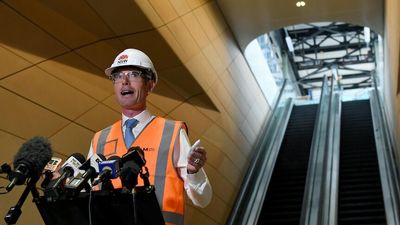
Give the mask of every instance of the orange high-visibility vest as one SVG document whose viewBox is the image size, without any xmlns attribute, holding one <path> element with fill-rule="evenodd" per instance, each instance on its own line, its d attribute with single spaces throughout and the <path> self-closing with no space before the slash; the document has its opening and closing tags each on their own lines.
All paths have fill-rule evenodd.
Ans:
<svg viewBox="0 0 400 225">
<path fill-rule="evenodd" d="M 165 220 L 167 225 L 171 224 L 183 225 L 184 205 L 185 205 L 184 196 L 184 184 L 173 163 L 173 149 L 175 142 L 179 136 L 179 132 L 181 128 L 187 129 L 184 122 L 167 120 L 160 117 L 155 117 L 142 131 L 136 138 L 132 145 L 127 148 L 124 142 L 121 120 L 95 134 L 92 141 L 93 151 L 98 154 L 102 154 L 108 158 L 114 155 L 121 157 L 126 153 L 131 146 L 139 146 L 143 149 L 146 161 L 146 166 L 149 171 L 149 183 L 154 185 L 157 198 Z M 122 188 L 120 178 L 112 180 L 115 188 Z M 144 185 L 142 179 L 138 179 L 138 186 Z"/>
</svg>

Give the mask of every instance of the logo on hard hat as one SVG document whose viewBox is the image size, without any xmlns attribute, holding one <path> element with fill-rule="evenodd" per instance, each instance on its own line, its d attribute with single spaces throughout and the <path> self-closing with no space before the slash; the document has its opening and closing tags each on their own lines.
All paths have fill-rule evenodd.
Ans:
<svg viewBox="0 0 400 225">
<path fill-rule="evenodd" d="M 118 57 L 117 64 L 120 64 L 127 63 L 128 59 L 128 55 L 124 54 L 125 55 L 121 55 L 119 58 Z"/>
</svg>

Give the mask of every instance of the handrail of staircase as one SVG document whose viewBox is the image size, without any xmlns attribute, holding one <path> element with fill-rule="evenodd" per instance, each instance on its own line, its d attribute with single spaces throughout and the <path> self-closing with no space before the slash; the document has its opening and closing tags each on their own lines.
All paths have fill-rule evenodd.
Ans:
<svg viewBox="0 0 400 225">
<path fill-rule="evenodd" d="M 329 111 L 327 130 L 328 128 L 325 145 L 324 172 L 322 187 L 323 188 L 321 198 L 321 211 L 318 224 L 323 225 L 337 225 L 337 218 L 339 182 L 339 171 L 340 149 L 340 137 L 341 115 L 341 94 L 334 91 L 334 82 L 331 83 Z"/>
<path fill-rule="evenodd" d="M 376 74 L 372 73 L 374 87 L 370 93 L 370 98 L 371 110 L 373 121 L 376 146 L 377 151 L 383 196 L 386 216 L 387 225 L 400 225 L 400 220 L 399 216 L 400 197 L 399 172 L 396 157 L 396 147 L 392 132 L 390 132 L 388 120 L 385 112 L 385 108 L 382 102 L 382 97 L 378 89 Z"/>
<path fill-rule="evenodd" d="M 330 107 L 332 100 L 332 94 L 331 90 L 333 89 L 333 80 L 331 83 L 331 89 L 329 89 L 327 77 L 324 75 L 323 85 L 322 85 L 320 101 L 318 108 L 315 125 L 314 124 L 313 138 L 310 149 L 310 154 L 305 188 L 300 221 L 300 225 L 312 225 L 319 224 L 322 213 L 322 200 L 324 183 L 325 167 L 325 151 L 328 133 L 328 127 L 330 118 Z"/>
<path fill-rule="evenodd" d="M 254 152 L 249 163 L 249 168 L 244 176 L 242 184 L 227 222 L 226 225 L 251 225 L 256 224 L 259 216 L 272 173 L 280 148 L 293 105 L 293 99 L 289 98 L 285 99 L 284 93 L 287 85 L 287 80 L 285 79 L 275 102 L 269 118 L 264 123 L 261 129 L 261 131 L 253 148 Z"/>
<path fill-rule="evenodd" d="M 309 163 L 305 194 L 303 200 L 303 204 L 300 225 L 312 225 L 316 224 L 323 225 L 337 225 L 338 187 L 339 158 L 340 140 L 341 101 L 341 95 L 335 91 L 335 82 L 332 77 L 330 88 L 328 90 L 327 78 L 324 77 L 323 89 L 321 92 L 320 106 L 315 127 Z"/>
</svg>

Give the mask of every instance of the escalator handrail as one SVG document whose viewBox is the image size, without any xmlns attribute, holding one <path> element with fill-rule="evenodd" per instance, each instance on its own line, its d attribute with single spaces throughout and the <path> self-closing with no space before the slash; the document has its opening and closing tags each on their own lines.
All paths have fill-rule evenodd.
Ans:
<svg viewBox="0 0 400 225">
<path fill-rule="evenodd" d="M 283 136 L 276 134 L 279 132 L 283 134 L 287 123 L 293 104 L 293 100 L 291 98 L 283 104 L 284 98 L 284 94 L 287 83 L 286 78 L 283 83 L 278 96 L 273 106 L 270 116 L 262 126 L 260 134 L 254 146 L 254 152 L 250 162 L 249 167 L 244 178 L 239 192 L 227 222 L 227 225 L 250 224 L 253 223 L 248 221 L 251 219 L 257 221 L 259 212 L 250 216 L 250 208 L 257 208 L 254 203 L 254 199 L 257 192 L 261 192 L 262 190 L 254 191 L 259 188 L 256 183 L 260 182 L 260 178 L 264 171 L 273 169 L 264 167 L 271 164 L 271 152 L 263 151 L 263 149 L 272 149 L 267 145 L 273 145 L 279 141 L 275 136 Z M 277 156 L 277 153 L 272 154 Z M 268 153 L 265 155 L 262 153 Z M 261 208 L 260 204 L 258 207 Z"/>
<path fill-rule="evenodd" d="M 326 149 L 328 145 L 328 138 L 333 134 L 333 128 L 329 129 L 331 121 L 333 120 L 331 110 L 333 109 L 332 104 L 334 98 L 333 91 L 334 81 L 331 82 L 331 87 L 329 90 L 327 77 L 324 76 L 323 86 L 322 86 L 320 102 L 318 108 L 311 147 L 307 175 L 300 221 L 300 225 L 308 225 L 321 224 L 321 221 L 327 213 L 324 208 L 324 200 L 322 197 L 326 194 L 331 195 L 329 188 L 326 191 L 327 187 L 325 177 L 328 174 L 327 169 L 327 156 Z"/>
<path fill-rule="evenodd" d="M 330 106 L 328 120 L 328 130 L 326 138 L 325 147 L 326 150 L 324 162 L 324 173 L 322 187 L 323 188 L 321 198 L 321 212 L 318 224 L 325 225 L 336 225 L 337 223 L 338 208 L 339 176 L 340 145 L 340 137 L 341 115 L 341 95 L 334 92 L 333 81 L 331 85 Z"/>
<path fill-rule="evenodd" d="M 262 207 L 272 175 L 279 152 L 285 133 L 286 128 L 293 108 L 293 100 L 289 99 L 284 105 L 280 111 L 281 111 L 282 116 L 279 117 L 276 128 L 280 128 L 265 142 L 264 148 L 265 154 L 260 157 L 261 166 L 258 166 L 259 171 L 258 176 L 254 179 L 256 180 L 251 193 L 251 204 L 247 207 L 244 215 L 247 220 L 245 224 L 249 225 L 253 225 L 257 222 L 262 209 Z"/>
<path fill-rule="evenodd" d="M 400 207 L 400 198 L 399 194 L 400 192 L 399 173 L 396 161 L 396 145 L 394 144 L 394 140 L 389 129 L 388 120 L 385 113 L 385 108 L 382 103 L 381 95 L 378 89 L 377 81 L 375 73 L 372 73 L 374 88 L 370 97 L 371 111 L 373 120 L 375 139 L 381 178 L 382 190 L 385 207 L 386 219 L 388 225 L 399 225 L 400 223 L 399 213 Z"/>
</svg>

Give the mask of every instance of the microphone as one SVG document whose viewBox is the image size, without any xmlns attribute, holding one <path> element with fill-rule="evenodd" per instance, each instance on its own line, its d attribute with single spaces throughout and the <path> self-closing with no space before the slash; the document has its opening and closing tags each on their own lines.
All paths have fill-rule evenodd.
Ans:
<svg viewBox="0 0 400 225">
<path fill-rule="evenodd" d="M 46 165 L 44 169 L 46 171 L 48 171 L 55 172 L 59 164 L 61 163 L 62 159 L 57 157 L 52 157 L 48 163 Z"/>
<path fill-rule="evenodd" d="M 46 165 L 43 172 L 44 176 L 44 178 L 41 184 L 42 189 L 43 188 L 46 188 L 49 184 L 51 180 L 52 180 L 54 176 L 53 174 L 56 170 L 57 168 L 60 164 L 62 160 L 61 158 L 56 157 L 52 157 L 51 159 Z"/>
<path fill-rule="evenodd" d="M 146 161 L 144 157 L 144 153 L 142 149 L 140 147 L 136 146 L 129 148 L 127 153 L 124 154 L 121 159 L 121 163 L 124 164 L 129 161 L 133 160 L 139 167 L 139 168 L 143 167 L 146 163 Z"/>
<path fill-rule="evenodd" d="M 100 162 L 106 159 L 103 154 L 95 154 L 85 162 L 82 165 L 79 169 L 84 170 L 85 172 L 71 179 L 65 186 L 65 187 L 70 195 L 75 195 L 79 193 L 84 187 L 87 192 L 90 192 L 90 187 L 89 182 L 88 184 L 89 179 L 94 179 L 98 174 L 98 166 L 97 162 Z"/>
<path fill-rule="evenodd" d="M 89 167 L 90 166 L 94 168 L 96 172 L 99 172 L 99 163 L 107 159 L 105 157 L 103 154 L 98 154 L 94 153 L 90 158 L 89 162 L 86 162 L 91 164 L 88 164 L 82 165 L 82 170 L 87 170 Z"/>
<path fill-rule="evenodd" d="M 79 168 L 85 161 L 85 156 L 80 153 L 73 153 L 64 163 L 61 167 L 58 172 L 61 174 L 61 178 L 65 173 L 66 175 L 66 177 L 75 176 L 79 173 L 80 173 L 80 169 Z"/>
<path fill-rule="evenodd" d="M 123 165 L 121 169 L 120 176 L 123 187 L 125 187 L 129 190 L 132 190 L 137 184 L 137 179 L 138 175 L 140 172 L 141 168 L 145 165 L 146 161 L 144 158 L 144 154 L 142 149 L 141 148 L 136 146 L 137 147 L 133 147 L 129 148 L 128 152 L 122 156 L 121 161 L 122 165 Z"/>
<path fill-rule="evenodd" d="M 102 182 L 102 189 L 109 190 L 113 190 L 114 188 L 111 182 L 111 179 L 117 178 L 119 176 L 120 168 L 120 164 L 121 158 L 118 156 L 111 156 L 108 160 L 100 162 L 99 161 L 98 167 L 99 165 L 99 173 L 100 173 L 98 177 L 92 184 L 92 186 L 95 186 Z"/>
<path fill-rule="evenodd" d="M 132 190 L 137 184 L 137 179 L 140 169 L 140 167 L 133 161 L 128 161 L 123 164 L 123 165 L 120 172 L 120 177 L 122 184 L 122 186 L 127 188 L 128 190 Z"/>
<path fill-rule="evenodd" d="M 51 146 L 47 139 L 47 138 L 36 136 L 24 143 L 19 150 L 15 157 L 13 162 L 15 170 L 10 172 L 8 177 L 11 182 L 9 184 L 6 188 L 7 192 L 11 191 L 15 185 L 20 185 L 24 184 L 27 178 L 38 178 L 43 170 L 47 162 L 51 159 L 52 155 L 52 151 Z"/>
<path fill-rule="evenodd" d="M 58 171 L 61 175 L 55 182 L 55 183 L 45 190 L 45 195 L 49 197 L 58 197 L 59 195 L 59 189 L 61 189 L 64 184 L 64 183 L 67 178 L 79 173 L 79 167 L 85 162 L 85 158 L 82 154 L 78 153 L 73 153 L 65 162 Z"/>
</svg>

